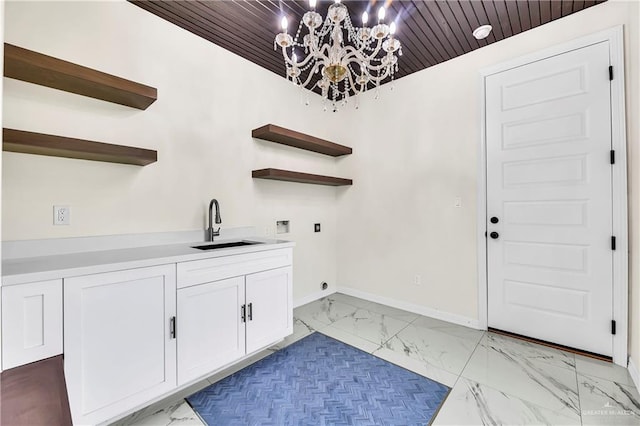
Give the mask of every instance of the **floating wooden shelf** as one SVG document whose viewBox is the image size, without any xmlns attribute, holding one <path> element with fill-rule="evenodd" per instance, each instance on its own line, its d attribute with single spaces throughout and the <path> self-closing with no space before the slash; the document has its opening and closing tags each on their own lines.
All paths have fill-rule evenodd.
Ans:
<svg viewBox="0 0 640 426">
<path fill-rule="evenodd" d="M 331 142 L 291 130 L 271 124 L 268 124 L 259 128 L 252 130 L 252 137 L 282 144 L 323 154 L 335 157 L 351 154 L 352 148 Z"/>
<path fill-rule="evenodd" d="M 253 170 L 252 173 L 252 177 L 256 178 L 285 181 L 303 183 L 315 184 L 331 186 L 339 186 L 352 185 L 353 181 L 348 179 L 304 173 L 278 169 L 268 168 L 267 169 Z"/>
<path fill-rule="evenodd" d="M 46 55 L 5 43 L 4 48 L 4 76 L 69 92 L 145 110 L 157 99 L 157 89 L 152 87 L 128 80 Z"/>
<path fill-rule="evenodd" d="M 84 140 L 3 128 L 3 151 L 80 159 L 109 162 L 144 166 L 157 161 L 157 151 L 139 148 Z"/>
</svg>

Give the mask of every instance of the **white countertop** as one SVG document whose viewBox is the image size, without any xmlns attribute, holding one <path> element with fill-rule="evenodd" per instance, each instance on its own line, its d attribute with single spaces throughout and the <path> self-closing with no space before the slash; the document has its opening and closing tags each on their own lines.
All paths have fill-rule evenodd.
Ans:
<svg viewBox="0 0 640 426">
<path fill-rule="evenodd" d="M 242 240 L 261 242 L 258 244 L 210 250 L 200 250 L 191 246 L 211 244 L 206 242 L 181 243 L 129 248 L 63 254 L 23 258 L 3 259 L 2 264 L 2 285 L 11 285 L 76 276 L 166 264 L 234 255 L 296 246 L 294 242 L 280 240 L 252 237 L 238 239 L 216 240 L 215 244 Z"/>
</svg>

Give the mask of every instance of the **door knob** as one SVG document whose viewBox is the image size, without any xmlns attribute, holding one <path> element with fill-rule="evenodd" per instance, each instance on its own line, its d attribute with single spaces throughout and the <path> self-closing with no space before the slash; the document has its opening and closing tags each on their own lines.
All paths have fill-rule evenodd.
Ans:
<svg viewBox="0 0 640 426">
<path fill-rule="evenodd" d="M 496 224 L 500 221 L 499 220 L 498 218 L 494 216 L 495 217 L 491 217 L 490 221 L 492 224 Z"/>
<path fill-rule="evenodd" d="M 490 237 L 493 239 L 497 239 L 499 236 L 498 232 L 494 232 L 496 231 L 490 233 Z"/>
</svg>

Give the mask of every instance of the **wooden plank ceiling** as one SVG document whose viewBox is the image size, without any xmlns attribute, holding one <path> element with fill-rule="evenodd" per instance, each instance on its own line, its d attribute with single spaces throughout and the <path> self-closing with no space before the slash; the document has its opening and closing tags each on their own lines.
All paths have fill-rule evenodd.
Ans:
<svg viewBox="0 0 640 426">
<path fill-rule="evenodd" d="M 398 24 L 397 38 L 403 43 L 403 55 L 399 59 L 399 72 L 395 74 L 396 79 L 448 60 L 519 33 L 583 10 L 607 0 L 424 0 L 389 0 L 386 23 L 396 20 Z M 285 67 L 281 52 L 273 48 L 274 37 L 280 30 L 279 25 L 282 15 L 288 16 L 290 32 L 295 30 L 301 17 L 308 9 L 308 1 L 248 0 L 223 1 L 219 0 L 193 1 L 129 0 L 134 4 L 258 65 L 284 77 Z M 355 1 L 343 0 L 355 25 L 360 25 L 360 17 L 365 9 L 369 9 L 370 22 L 374 21 L 382 1 Z M 472 35 L 473 29 L 484 24 L 493 25 L 493 31 L 486 40 L 476 40 Z M 333 1 L 319 0 L 317 10 L 324 18 L 328 7 Z"/>
</svg>

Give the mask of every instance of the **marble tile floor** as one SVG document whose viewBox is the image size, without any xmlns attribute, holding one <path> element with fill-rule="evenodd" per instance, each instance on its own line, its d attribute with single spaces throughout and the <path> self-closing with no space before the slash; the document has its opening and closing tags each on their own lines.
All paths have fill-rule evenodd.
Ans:
<svg viewBox="0 0 640 426">
<path fill-rule="evenodd" d="M 640 397 L 626 369 L 613 364 L 483 331 L 472 329 L 341 294 L 334 294 L 294 310 L 294 333 L 282 342 L 228 370 L 217 374 L 168 399 L 155 404 L 114 423 L 118 426 L 144 425 L 155 426 L 203 424 L 183 398 L 283 347 L 317 331 L 453 388 L 434 420 L 433 425 L 523 424 L 580 425 L 640 425 Z"/>
</svg>

